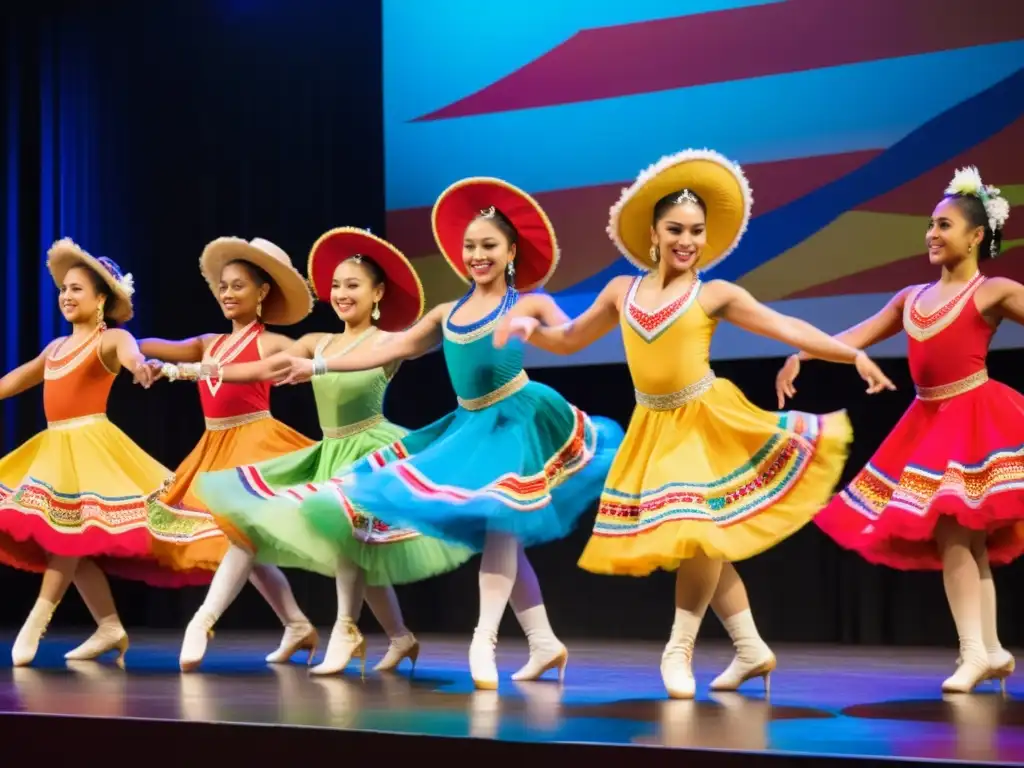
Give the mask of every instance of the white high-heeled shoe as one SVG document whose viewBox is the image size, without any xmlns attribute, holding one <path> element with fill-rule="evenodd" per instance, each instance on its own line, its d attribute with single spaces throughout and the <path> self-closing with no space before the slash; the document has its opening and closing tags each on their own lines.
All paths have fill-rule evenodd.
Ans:
<svg viewBox="0 0 1024 768">
<path fill-rule="evenodd" d="M 351 620 L 344 619 L 336 622 L 332 631 L 324 659 L 321 663 L 310 670 L 311 675 L 323 676 L 336 674 L 345 669 L 353 658 L 357 658 L 361 661 L 360 676 L 365 679 L 366 651 L 366 641 L 356 626 Z"/>
<path fill-rule="evenodd" d="M 57 606 L 39 598 L 35 604 L 18 634 L 12 647 L 12 663 L 15 668 L 29 665 L 34 659 L 37 653 L 39 644 L 47 629 Z"/>
<path fill-rule="evenodd" d="M 119 668 L 125 669 L 125 656 L 129 647 L 128 635 L 121 624 L 106 624 L 99 627 L 86 641 L 64 655 L 65 661 L 91 661 L 112 650 L 117 650 L 118 654 L 115 662 Z"/>
<path fill-rule="evenodd" d="M 279 648 L 266 656 L 265 661 L 269 664 L 281 664 L 288 663 L 295 654 L 301 651 L 308 651 L 306 664 L 311 665 L 319 645 L 319 634 L 313 625 L 308 622 L 286 624 Z"/>
<path fill-rule="evenodd" d="M 409 658 L 414 673 L 420 650 L 420 644 L 412 633 L 407 634 L 391 639 L 385 655 L 378 664 L 373 667 L 373 671 L 386 672 L 395 670 L 405 658 Z"/>
<path fill-rule="evenodd" d="M 531 648 L 528 661 L 522 668 L 512 675 L 512 680 L 518 682 L 539 680 L 548 670 L 557 669 L 558 679 L 560 684 L 564 683 L 564 677 L 568 659 L 568 649 L 559 641 L 556 646 L 544 648 Z"/>
<path fill-rule="evenodd" d="M 693 699 L 695 695 L 696 684 L 692 669 L 692 659 L 694 648 L 693 641 L 684 641 L 668 644 L 663 653 L 660 670 L 665 688 L 670 697 L 674 699 Z"/>
<path fill-rule="evenodd" d="M 475 687 L 480 690 L 496 690 L 498 686 L 498 673 L 495 654 L 497 638 L 496 634 L 476 629 L 469 650 L 469 663 L 471 676 Z"/>
</svg>

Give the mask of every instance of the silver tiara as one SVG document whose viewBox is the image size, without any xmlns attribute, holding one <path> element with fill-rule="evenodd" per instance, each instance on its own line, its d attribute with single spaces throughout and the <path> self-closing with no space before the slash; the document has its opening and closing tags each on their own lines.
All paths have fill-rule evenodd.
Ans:
<svg viewBox="0 0 1024 768">
<path fill-rule="evenodd" d="M 363 256 L 361 254 L 357 254 L 350 257 L 350 260 L 358 264 L 361 264 L 363 260 Z"/>
<path fill-rule="evenodd" d="M 496 214 L 495 206 L 492 205 L 486 209 L 481 210 L 479 215 L 483 218 L 494 218 Z"/>
<path fill-rule="evenodd" d="M 674 203 L 677 205 L 687 202 L 689 202 L 699 206 L 699 202 L 695 194 L 688 189 L 684 189 L 675 200 Z"/>
</svg>

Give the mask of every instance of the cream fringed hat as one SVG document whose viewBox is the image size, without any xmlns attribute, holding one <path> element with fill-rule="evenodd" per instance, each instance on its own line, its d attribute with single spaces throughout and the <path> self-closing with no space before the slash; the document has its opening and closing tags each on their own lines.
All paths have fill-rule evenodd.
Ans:
<svg viewBox="0 0 1024 768">
<path fill-rule="evenodd" d="M 64 238 L 55 242 L 48 251 L 47 266 L 59 289 L 68 271 L 76 266 L 84 266 L 96 273 L 111 290 L 113 305 L 104 307 L 104 314 L 117 323 L 124 323 L 131 319 L 134 313 L 132 298 L 134 291 L 133 278 L 131 274 L 123 274 L 119 266 L 113 261 L 105 257 L 94 257 L 69 238 Z"/>
<path fill-rule="evenodd" d="M 271 278 L 273 287 L 263 304 L 261 319 L 266 324 L 284 326 L 292 325 L 306 318 L 313 310 L 314 298 L 304 277 L 295 269 L 289 256 L 283 249 L 263 238 L 255 238 L 250 241 L 235 237 L 221 237 L 208 244 L 203 251 L 200 261 L 200 269 L 212 292 L 217 295 L 221 272 L 226 264 L 238 260 L 248 262 L 264 270 Z"/>
<path fill-rule="evenodd" d="M 688 149 L 661 159 L 641 172 L 632 185 L 624 189 L 619 199 L 611 208 L 607 231 L 613 242 L 626 258 L 643 270 L 655 269 L 657 265 L 650 256 L 653 213 L 656 203 L 670 193 L 691 191 L 700 197 L 707 207 L 707 242 L 696 267 L 707 269 L 722 261 L 736 249 L 748 226 L 753 203 L 752 191 L 741 167 L 713 150 Z"/>
</svg>

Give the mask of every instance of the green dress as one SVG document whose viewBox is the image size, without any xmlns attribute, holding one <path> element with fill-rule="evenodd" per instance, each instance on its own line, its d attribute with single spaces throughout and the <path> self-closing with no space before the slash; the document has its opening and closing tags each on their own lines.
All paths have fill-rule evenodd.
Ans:
<svg viewBox="0 0 1024 768">
<path fill-rule="evenodd" d="M 300 501 L 318 491 L 333 492 L 350 464 L 397 443 L 407 434 L 406 430 L 387 421 L 382 414 L 384 395 L 397 366 L 356 372 L 330 373 L 311 380 L 324 439 L 314 446 L 259 463 L 198 475 L 195 492 L 216 519 L 226 520 L 225 530 L 238 532 L 246 540 L 239 542 L 255 552 L 255 562 L 305 570 L 334 577 L 338 556 L 348 558 L 367 570 L 368 584 L 417 581 L 455 569 L 473 555 L 469 549 L 424 536 L 408 528 L 391 527 L 345 504 L 347 536 L 327 538 L 317 532 L 300 512 Z M 346 354 L 376 333 L 359 337 L 336 355 Z M 333 337 L 325 335 L 315 351 L 321 355 Z"/>
</svg>

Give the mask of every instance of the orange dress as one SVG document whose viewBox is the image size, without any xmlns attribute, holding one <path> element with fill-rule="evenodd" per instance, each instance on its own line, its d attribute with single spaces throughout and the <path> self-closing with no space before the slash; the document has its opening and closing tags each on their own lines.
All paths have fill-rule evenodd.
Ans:
<svg viewBox="0 0 1024 768">
<path fill-rule="evenodd" d="M 71 349 L 67 339 L 45 360 L 44 407 L 49 427 L 0 460 L 0 562 L 28 571 L 43 572 L 51 556 L 92 557 L 106 572 L 162 586 L 175 583 L 177 579 L 153 559 L 148 521 L 148 500 L 173 481 L 171 472 L 146 453 L 106 417 L 106 404 L 117 372 L 108 369 L 99 355 L 103 331 L 100 327 L 90 337 Z"/>
<path fill-rule="evenodd" d="M 270 382 L 235 383 L 218 381 L 203 381 L 198 384 L 201 406 L 206 422 L 206 430 L 196 446 L 176 470 L 174 484 L 161 496 L 150 501 L 148 517 L 154 555 L 160 563 L 177 572 L 189 583 L 211 579 L 229 545 L 229 539 L 244 544 L 248 541 L 227 521 L 213 516 L 194 493 L 194 482 L 199 474 L 249 465 L 312 446 L 314 441 L 270 416 Z M 259 341 L 265 327 L 255 322 L 231 335 L 222 335 L 211 344 L 204 358 L 204 362 L 217 362 L 223 366 L 259 361 L 263 358 Z"/>
</svg>

